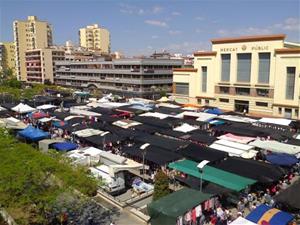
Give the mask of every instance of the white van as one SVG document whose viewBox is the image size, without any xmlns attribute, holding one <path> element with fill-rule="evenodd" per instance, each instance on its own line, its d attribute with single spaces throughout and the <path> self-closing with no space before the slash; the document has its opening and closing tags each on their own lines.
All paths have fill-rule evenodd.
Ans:
<svg viewBox="0 0 300 225">
<path fill-rule="evenodd" d="M 111 177 L 109 169 L 110 170 L 109 166 L 105 165 L 99 165 L 101 166 L 94 167 L 90 167 L 90 170 L 94 177 L 103 181 L 104 186 L 103 188 L 110 194 L 116 194 L 121 192 L 125 190 L 125 183 L 124 172 L 122 171 L 115 173 L 113 177 L 112 175 Z"/>
</svg>

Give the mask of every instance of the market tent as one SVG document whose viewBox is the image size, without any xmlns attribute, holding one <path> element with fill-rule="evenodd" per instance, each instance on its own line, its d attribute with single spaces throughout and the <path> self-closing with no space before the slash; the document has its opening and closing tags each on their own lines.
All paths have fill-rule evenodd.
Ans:
<svg viewBox="0 0 300 225">
<path fill-rule="evenodd" d="M 300 161 L 293 155 L 291 155 L 283 153 L 271 153 L 266 155 L 266 160 L 271 163 L 275 165 L 286 166 L 292 166 Z"/>
<path fill-rule="evenodd" d="M 216 138 L 213 136 L 209 136 L 208 133 L 200 132 L 194 131 L 196 132 L 192 132 L 190 136 L 186 139 L 191 140 L 197 142 L 198 142 L 210 145 L 211 144 L 215 141 L 216 141 Z"/>
<path fill-rule="evenodd" d="M 67 122 L 61 121 L 53 121 L 52 124 L 54 127 L 60 128 L 64 128 L 69 124 Z"/>
<path fill-rule="evenodd" d="M 246 218 L 246 219 L 258 224 L 262 224 L 263 221 L 265 221 L 269 223 L 271 225 L 287 225 L 292 219 L 293 221 L 293 216 L 290 214 L 282 211 L 275 208 L 272 208 L 266 205 L 262 204 L 261 204 L 249 214 Z"/>
<path fill-rule="evenodd" d="M 181 132 L 186 133 L 190 132 L 194 130 L 196 130 L 199 128 L 190 125 L 190 124 L 185 123 L 183 124 L 182 125 L 177 127 L 172 130 Z"/>
<path fill-rule="evenodd" d="M 292 155 L 296 154 L 300 152 L 300 146 L 292 145 L 276 141 L 270 140 L 266 140 L 264 141 L 260 140 L 256 140 L 254 141 L 249 143 L 249 145 L 255 146 L 255 147 L 271 151 L 273 152 L 282 153 L 292 154 Z"/>
<path fill-rule="evenodd" d="M 178 154 L 170 151 L 167 151 L 161 148 L 154 146 L 150 145 L 146 148 L 145 155 L 145 160 L 162 166 L 167 164 L 167 163 L 175 161 L 182 158 L 183 157 Z M 143 152 L 144 151 L 139 148 L 143 145 L 135 145 L 137 146 L 127 147 L 127 146 L 121 149 L 121 151 L 131 156 L 140 158 L 141 160 L 143 157 Z"/>
<path fill-rule="evenodd" d="M 88 129 L 79 130 L 72 133 L 79 137 L 87 137 L 95 135 L 99 135 L 105 132 L 103 131 L 90 128 L 86 128 Z"/>
<path fill-rule="evenodd" d="M 234 220 L 234 221 L 229 224 L 231 225 L 257 225 L 257 223 L 254 223 L 242 217 L 238 217 L 238 218 Z"/>
<path fill-rule="evenodd" d="M 27 113 L 35 111 L 36 109 L 31 107 L 28 105 L 27 104 L 19 103 L 18 105 L 10 109 L 13 111 L 23 114 L 23 113 Z"/>
<path fill-rule="evenodd" d="M 229 133 L 227 133 L 227 134 L 219 136 L 218 139 L 231 141 L 234 142 L 245 144 L 247 144 L 251 141 L 253 141 L 256 139 L 252 137 L 242 136 L 240 136 Z"/>
<path fill-rule="evenodd" d="M 207 109 L 203 112 L 217 115 L 219 115 L 223 114 L 223 111 L 221 109 L 217 108 L 209 108 L 211 109 Z"/>
<path fill-rule="evenodd" d="M 51 147 L 59 151 L 68 151 L 73 150 L 77 148 L 77 144 L 76 144 L 72 142 L 61 142 L 57 143 L 51 144 Z"/>
<path fill-rule="evenodd" d="M 253 184 L 256 183 L 256 180 L 244 177 L 231 173 L 218 169 L 208 165 L 206 165 L 203 170 L 203 172 L 202 179 L 222 186 L 231 189 L 231 190 L 240 191 L 244 189 L 248 186 Z M 199 163 L 189 160 L 183 160 L 178 162 L 170 163 L 168 167 L 192 176 L 196 177 L 201 178 L 201 175 L 197 166 L 198 164 Z"/>
<path fill-rule="evenodd" d="M 191 143 L 187 147 L 180 149 L 180 151 L 178 153 L 188 158 L 197 162 L 200 162 L 204 160 L 207 160 L 211 162 L 218 161 L 223 159 L 228 156 L 228 154 L 224 152 L 212 149 L 213 148 L 206 147 L 199 145 Z"/>
<path fill-rule="evenodd" d="M 212 129 L 223 132 L 228 133 L 232 133 L 237 135 L 255 137 L 265 137 L 269 135 L 261 130 L 260 128 L 257 128 L 249 126 L 236 125 L 228 124 L 223 124 L 225 125 L 214 126 Z"/>
<path fill-rule="evenodd" d="M 149 134 L 153 134 L 161 130 L 160 128 L 145 124 L 141 124 L 136 126 L 135 125 L 134 130 L 139 131 L 145 132 Z"/>
<path fill-rule="evenodd" d="M 175 151 L 182 147 L 187 145 L 188 143 L 184 141 L 180 140 L 176 140 L 160 136 L 154 135 L 141 135 L 143 136 L 138 136 L 134 138 L 134 140 L 140 142 L 144 143 L 148 143 L 154 146 L 155 146 L 172 151 Z"/>
<path fill-rule="evenodd" d="M 274 200 L 279 203 L 286 205 L 291 208 L 300 210 L 300 197 L 299 193 L 300 187 L 300 180 L 294 182 L 291 186 L 284 190 L 280 191 L 278 195 L 274 196 Z"/>
<path fill-rule="evenodd" d="M 43 131 L 37 128 L 31 127 L 33 126 L 29 126 L 23 130 L 19 131 L 18 134 L 22 137 L 28 140 L 34 141 L 38 141 L 46 138 L 49 137 L 49 133 Z"/>
<path fill-rule="evenodd" d="M 267 163 L 260 161 L 245 159 L 244 159 L 237 157 L 230 157 L 220 162 L 213 165 L 213 167 L 236 174 L 241 176 L 250 178 L 256 180 L 261 183 L 270 183 L 275 182 L 283 178 L 285 174 L 285 170 L 280 167 Z"/>
<path fill-rule="evenodd" d="M 149 213 L 150 219 L 150 223 L 153 225 L 172 225 L 176 224 L 177 217 L 182 216 L 187 212 L 193 208 L 199 205 L 205 201 L 211 198 L 213 196 L 210 194 L 202 193 L 198 191 L 188 188 L 184 188 L 178 191 L 161 198 L 160 199 L 149 204 L 147 208 Z"/>
<path fill-rule="evenodd" d="M 57 106 L 49 104 L 44 104 L 46 105 L 41 105 L 36 108 L 39 110 L 47 110 L 57 108 Z"/>
<path fill-rule="evenodd" d="M 269 123 L 273 124 L 280 125 L 288 126 L 291 122 L 291 120 L 282 118 L 262 118 L 258 120 L 258 122 L 265 123 Z"/>
<path fill-rule="evenodd" d="M 32 117 L 34 119 L 40 119 L 48 116 L 46 113 L 42 112 L 36 112 L 31 114 L 30 113 L 30 117 Z"/>
<path fill-rule="evenodd" d="M 111 143 L 114 144 L 116 143 L 124 140 L 124 138 L 121 138 L 121 137 L 114 134 L 109 133 L 105 132 L 103 134 L 99 135 L 95 135 L 87 137 L 82 137 L 83 140 L 90 143 L 91 144 L 97 147 L 103 147 L 104 143 L 105 144 Z"/>
</svg>

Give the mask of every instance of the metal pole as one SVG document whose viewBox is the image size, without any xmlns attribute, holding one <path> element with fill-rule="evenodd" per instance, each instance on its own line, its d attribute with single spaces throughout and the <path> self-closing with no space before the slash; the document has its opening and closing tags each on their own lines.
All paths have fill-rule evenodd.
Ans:
<svg viewBox="0 0 300 225">
<path fill-rule="evenodd" d="M 202 194 L 202 170 L 200 170 L 200 191 Z"/>
<path fill-rule="evenodd" d="M 145 165 L 144 161 L 145 157 L 145 150 L 143 150 L 143 182 L 145 179 Z"/>
</svg>

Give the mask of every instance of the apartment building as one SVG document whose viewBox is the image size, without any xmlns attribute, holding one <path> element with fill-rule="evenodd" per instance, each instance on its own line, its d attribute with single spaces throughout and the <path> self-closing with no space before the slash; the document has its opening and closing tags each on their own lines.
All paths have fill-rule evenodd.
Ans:
<svg viewBox="0 0 300 225">
<path fill-rule="evenodd" d="M 56 75 L 54 79 L 55 84 L 85 89 L 91 89 L 98 88 L 104 93 L 113 93 L 128 97 L 140 97 L 153 98 L 158 97 L 162 90 L 170 92 L 172 88 L 172 77 L 173 69 L 182 67 L 184 60 L 158 59 L 144 58 L 146 59 L 118 59 L 110 61 L 101 60 L 95 61 L 71 61 L 57 62 L 56 67 Z"/>
<path fill-rule="evenodd" d="M 189 68 L 175 69 L 173 75 L 173 94 L 178 101 L 183 103 L 187 102 L 202 105 L 216 106 L 226 110 L 242 112 L 246 111 L 251 114 L 283 117 L 290 118 L 299 119 L 300 95 L 300 45 L 296 43 L 289 43 L 284 41 L 286 36 L 282 34 L 277 35 L 270 35 L 215 39 L 211 40 L 212 46 L 212 51 L 206 52 L 198 52 L 194 53 L 194 68 Z"/>
<path fill-rule="evenodd" d="M 3 71 L 8 69 L 12 69 L 13 73 L 15 73 L 15 46 L 14 42 L 0 42 L 0 70 L 4 70 Z"/>
<path fill-rule="evenodd" d="M 47 22 L 38 20 L 36 16 L 28 16 L 28 19 L 24 21 L 18 20 L 14 21 L 13 23 L 14 41 L 16 45 L 15 48 L 15 56 L 16 66 L 17 78 L 22 81 L 26 81 L 26 77 L 27 77 L 26 73 L 25 54 L 27 50 L 30 50 L 46 48 L 52 45 L 52 30 L 50 24 Z"/>
<path fill-rule="evenodd" d="M 79 32 L 80 46 L 86 48 L 86 49 L 98 52 L 102 54 L 109 54 L 110 52 L 110 33 L 107 29 L 99 27 L 98 24 L 93 24 L 79 30 Z"/>
<path fill-rule="evenodd" d="M 46 83 L 50 82 L 52 83 L 54 82 L 55 70 L 55 63 L 59 61 L 64 61 L 65 59 L 65 51 L 61 49 L 46 48 L 42 49 L 26 50 L 25 57 L 26 72 L 27 76 L 26 78 L 27 82 L 32 83 Z"/>
</svg>

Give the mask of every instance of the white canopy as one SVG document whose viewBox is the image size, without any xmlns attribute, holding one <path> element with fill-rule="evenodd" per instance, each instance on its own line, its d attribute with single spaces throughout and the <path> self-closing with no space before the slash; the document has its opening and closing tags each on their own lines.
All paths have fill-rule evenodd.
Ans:
<svg viewBox="0 0 300 225">
<path fill-rule="evenodd" d="M 31 107 L 32 106 L 30 106 L 26 104 L 21 103 L 11 109 L 12 110 L 19 113 L 27 113 L 31 112 L 36 111 L 36 109 Z"/>
<path fill-rule="evenodd" d="M 240 136 L 229 133 L 228 133 L 224 135 L 222 135 L 218 137 L 217 138 L 221 140 L 226 140 L 239 143 L 246 144 L 250 142 L 251 141 L 253 141 L 257 138 L 242 136 Z"/>
<path fill-rule="evenodd" d="M 149 112 L 142 114 L 139 116 L 153 117 L 161 119 L 164 119 L 170 116 L 170 115 L 162 113 L 156 112 Z"/>
<path fill-rule="evenodd" d="M 15 118 L 11 117 L 7 118 L 0 119 L 1 126 L 5 127 L 9 129 L 13 129 L 20 130 L 24 129 L 29 125 L 27 125 L 21 121 Z"/>
<path fill-rule="evenodd" d="M 98 113 L 85 110 L 71 108 L 70 111 L 71 115 L 72 114 L 87 116 L 100 116 L 102 115 Z"/>
<path fill-rule="evenodd" d="M 249 145 L 255 146 L 255 147 L 267 150 L 274 152 L 281 153 L 285 153 L 294 155 L 300 152 L 300 146 L 293 145 L 280 142 L 272 140 L 267 140 L 263 141 L 258 139 L 254 141 L 249 143 Z"/>
<path fill-rule="evenodd" d="M 218 140 L 214 142 L 214 143 L 230 147 L 246 151 L 248 151 L 255 148 L 254 147 L 254 146 L 249 145 L 235 142 L 227 140 Z"/>
<path fill-rule="evenodd" d="M 89 128 L 81 130 L 74 132 L 72 133 L 76 135 L 79 137 L 88 137 L 96 135 L 99 135 L 103 133 L 104 131 L 94 129 Z"/>
<path fill-rule="evenodd" d="M 195 120 L 200 121 L 207 121 L 213 119 L 217 117 L 217 115 L 209 113 L 201 112 L 197 115 L 199 115 L 198 119 Z"/>
<path fill-rule="evenodd" d="M 5 111 L 6 109 L 0 106 L 0 111 Z"/>
<path fill-rule="evenodd" d="M 256 225 L 258 224 L 254 223 L 253 222 L 246 219 L 242 217 L 238 217 L 237 219 L 230 223 L 230 225 Z"/>
<path fill-rule="evenodd" d="M 166 102 L 171 101 L 165 96 L 162 97 L 156 101 L 160 102 Z"/>
<path fill-rule="evenodd" d="M 241 156 L 245 151 L 238 149 L 222 145 L 214 143 L 209 146 L 209 147 L 220 151 L 227 152 L 230 156 L 234 156 L 241 157 Z"/>
<path fill-rule="evenodd" d="M 291 122 L 291 120 L 282 118 L 260 118 L 262 119 L 258 120 L 259 122 L 264 123 L 269 123 L 273 124 L 280 125 L 288 126 Z"/>
<path fill-rule="evenodd" d="M 251 123 L 257 122 L 257 120 L 246 117 L 239 116 L 229 115 L 219 115 L 218 118 L 227 120 L 236 122 Z"/>
<path fill-rule="evenodd" d="M 126 129 L 130 127 L 137 126 L 135 125 L 139 125 L 142 123 L 131 120 L 125 119 L 123 120 L 115 121 L 113 124 L 113 125 L 118 126 L 122 128 Z"/>
<path fill-rule="evenodd" d="M 58 107 L 50 104 L 44 104 L 46 105 L 41 105 L 36 108 L 40 110 L 45 110 L 53 108 L 57 108 Z"/>
<path fill-rule="evenodd" d="M 178 131 L 186 133 L 197 129 L 199 128 L 190 125 L 186 123 L 185 123 L 183 124 L 182 125 L 177 127 L 172 130 L 177 131 Z"/>
<path fill-rule="evenodd" d="M 55 117 L 51 117 L 49 118 L 46 117 L 39 119 L 39 122 L 44 123 L 52 121 Z"/>
</svg>

